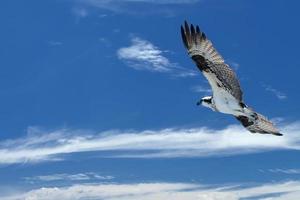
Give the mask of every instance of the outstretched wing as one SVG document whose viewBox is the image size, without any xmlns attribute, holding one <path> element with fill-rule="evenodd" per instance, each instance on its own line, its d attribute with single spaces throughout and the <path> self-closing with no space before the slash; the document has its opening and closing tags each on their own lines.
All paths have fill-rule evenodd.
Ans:
<svg viewBox="0 0 300 200">
<path fill-rule="evenodd" d="M 247 128 L 250 132 L 255 133 L 267 134 L 271 134 L 279 136 L 283 136 L 282 135 L 274 125 L 274 124 L 265 117 L 262 115 L 258 113 L 255 113 L 257 117 L 256 118 L 255 120 L 251 120 L 251 119 L 245 116 L 240 116 L 236 117 L 242 124 L 245 128 Z"/>
<path fill-rule="evenodd" d="M 221 56 L 216 50 L 213 46 L 210 40 L 208 40 L 203 32 L 201 32 L 198 26 L 194 27 L 193 25 L 189 26 L 187 22 L 185 22 L 185 26 L 181 26 L 181 33 L 184 44 L 187 49 L 190 56 L 195 62 L 200 71 L 204 73 L 205 76 L 208 80 L 211 86 L 213 91 L 217 91 L 217 87 L 222 87 L 226 89 L 230 94 L 240 101 L 242 101 L 242 93 L 239 82 L 233 70 L 226 64 Z"/>
</svg>

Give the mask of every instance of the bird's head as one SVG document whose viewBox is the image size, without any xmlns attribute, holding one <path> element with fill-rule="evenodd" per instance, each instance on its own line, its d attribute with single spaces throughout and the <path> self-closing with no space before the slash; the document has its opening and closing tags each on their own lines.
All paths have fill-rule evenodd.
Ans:
<svg viewBox="0 0 300 200">
<path fill-rule="evenodd" d="M 203 97 L 197 104 L 197 105 L 201 105 L 205 107 L 207 107 L 215 111 L 214 105 L 213 104 L 213 100 L 212 96 L 206 96 L 208 97 Z"/>
</svg>

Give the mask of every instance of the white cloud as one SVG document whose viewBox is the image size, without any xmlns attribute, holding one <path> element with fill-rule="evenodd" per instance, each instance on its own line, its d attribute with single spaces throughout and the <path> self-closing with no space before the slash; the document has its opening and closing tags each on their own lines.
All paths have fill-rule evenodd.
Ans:
<svg viewBox="0 0 300 200">
<path fill-rule="evenodd" d="M 56 131 L 42 131 L 38 132 L 38 129 L 31 130 L 29 136 L 20 139 L 4 141 L 0 142 L 0 164 L 35 162 L 63 159 L 62 155 L 80 152 L 84 152 L 99 151 L 99 156 L 102 151 L 110 151 L 109 157 L 141 157 L 145 158 L 158 157 L 195 157 L 232 155 L 283 149 L 287 149 L 300 150 L 300 123 L 298 122 L 279 127 L 284 135 L 284 137 L 277 137 L 272 135 L 252 134 L 247 131 L 241 126 L 230 126 L 226 128 L 218 130 L 205 128 L 175 129 L 166 129 L 153 131 L 149 130 L 141 131 L 111 131 L 95 134 L 90 131 L 61 129 Z"/>
<path fill-rule="evenodd" d="M 126 61 L 130 62 L 130 66 L 131 66 L 136 69 L 145 69 L 153 71 L 163 72 L 170 71 L 170 66 L 172 65 L 168 59 L 166 57 L 162 56 L 162 51 L 158 49 L 159 48 L 155 46 L 151 43 L 147 41 L 136 37 L 132 39 L 132 45 L 128 47 L 124 47 L 119 49 L 117 53 L 119 58 Z"/>
<path fill-rule="evenodd" d="M 274 94 L 279 100 L 282 100 L 287 99 L 287 95 L 284 93 L 276 89 L 275 89 L 272 87 L 268 85 L 264 85 L 265 90 L 270 92 Z"/>
<path fill-rule="evenodd" d="M 292 174 L 300 174 L 300 169 L 280 169 L 276 168 L 278 169 L 269 169 L 268 171 L 273 173 L 277 173 Z"/>
<path fill-rule="evenodd" d="M 154 200 L 163 200 L 167 199 L 178 200 L 196 200 L 194 199 L 203 200 L 236 200 L 244 198 L 288 200 L 295 200 L 299 198 L 300 192 L 300 181 L 287 181 L 289 182 L 277 183 L 269 183 L 250 187 L 242 185 L 238 186 L 234 185 L 223 187 L 213 187 L 208 185 L 204 185 L 181 183 L 149 183 L 127 184 L 80 184 L 67 187 L 62 187 L 42 188 L 29 191 L 22 194 L 7 197 L 3 197 L 0 199 L 8 200 L 21 199 L 36 200 L 40 199 L 47 200 L 61 199 L 68 200 L 83 200 L 92 199 L 115 200 Z"/>
<path fill-rule="evenodd" d="M 160 72 L 170 73 L 177 76 L 193 76 L 196 74 L 194 71 L 185 69 L 181 67 L 176 63 L 169 62 L 171 61 L 163 55 L 163 51 L 148 41 L 142 39 L 137 37 L 136 37 L 131 40 L 132 43 L 131 46 L 125 47 L 120 48 L 117 52 L 118 58 L 124 61 L 131 67 L 138 70 L 146 70 Z"/>
<path fill-rule="evenodd" d="M 110 180 L 114 178 L 113 176 L 106 176 L 100 175 L 96 173 L 92 172 L 85 172 L 87 173 L 69 174 L 64 173 L 60 174 L 57 174 L 43 175 L 31 177 L 25 177 L 24 180 L 32 182 L 33 181 L 74 181 L 93 180 Z"/>
</svg>

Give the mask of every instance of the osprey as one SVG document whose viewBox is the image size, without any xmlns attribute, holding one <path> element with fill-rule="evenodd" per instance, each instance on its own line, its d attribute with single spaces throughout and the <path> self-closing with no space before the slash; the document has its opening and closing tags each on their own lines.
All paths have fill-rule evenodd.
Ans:
<svg viewBox="0 0 300 200">
<path fill-rule="evenodd" d="M 236 75 L 232 69 L 225 63 L 223 58 L 216 50 L 203 32 L 200 31 L 199 26 L 194 27 L 191 23 L 190 27 L 186 21 L 183 27 L 181 25 L 181 33 L 183 42 L 190 56 L 196 64 L 199 70 L 201 71 L 208 81 L 212 89 L 212 96 L 203 97 L 197 104 L 207 107 L 215 111 L 235 116 L 235 118 L 241 122 L 243 126 L 253 133 L 270 134 L 281 136 L 282 135 L 273 124 L 267 118 L 253 110 L 244 103 L 242 97 L 242 91 Z"/>
</svg>

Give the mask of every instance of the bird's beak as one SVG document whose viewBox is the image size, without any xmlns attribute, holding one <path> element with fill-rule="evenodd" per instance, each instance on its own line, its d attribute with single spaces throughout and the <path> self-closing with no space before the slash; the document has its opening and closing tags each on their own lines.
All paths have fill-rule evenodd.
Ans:
<svg viewBox="0 0 300 200">
<path fill-rule="evenodd" d="M 198 101 L 196 105 L 198 106 L 201 105 L 203 100 L 201 99 L 202 100 Z"/>
</svg>

